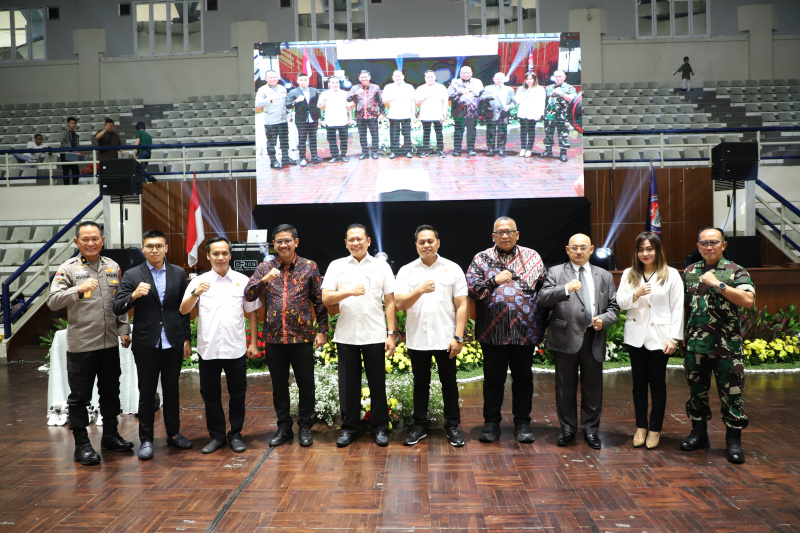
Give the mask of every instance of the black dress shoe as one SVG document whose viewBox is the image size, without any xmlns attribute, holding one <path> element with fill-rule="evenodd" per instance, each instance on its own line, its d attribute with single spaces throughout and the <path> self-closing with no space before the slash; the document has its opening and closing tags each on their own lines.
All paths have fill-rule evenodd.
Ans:
<svg viewBox="0 0 800 533">
<path fill-rule="evenodd" d="M 470 150 L 469 149 L 468 156 L 473 157 L 475 157 L 477 154 L 475 150 Z"/>
<path fill-rule="evenodd" d="M 246 451 L 246 446 L 244 442 L 240 433 L 236 433 L 226 436 L 234 452 L 240 453 Z"/>
<path fill-rule="evenodd" d="M 707 421 L 692 421 L 692 431 L 683 441 L 680 448 L 684 451 L 695 451 L 702 448 L 709 448 L 710 444 L 707 432 Z"/>
<path fill-rule="evenodd" d="M 101 449 L 121 452 L 132 450 L 133 446 L 133 442 L 125 441 L 118 433 L 113 435 L 107 435 L 102 437 L 101 442 Z"/>
<path fill-rule="evenodd" d="M 393 152 L 392 151 L 389 155 L 389 159 L 394 159 L 398 156 Z"/>
<path fill-rule="evenodd" d="M 272 169 L 274 169 L 279 170 L 283 168 L 282 164 L 279 161 L 275 161 L 270 165 Z"/>
<path fill-rule="evenodd" d="M 337 447 L 345 447 L 351 444 L 356 438 L 356 432 L 351 430 L 342 430 L 339 436 L 336 441 Z"/>
<path fill-rule="evenodd" d="M 144 461 L 152 459 L 154 454 L 153 443 L 149 441 L 145 441 L 141 443 L 137 453 L 139 459 Z"/>
<path fill-rule="evenodd" d="M 282 160 L 282 164 L 285 166 L 290 165 L 297 165 L 297 161 L 290 158 L 287 158 Z"/>
<path fill-rule="evenodd" d="M 358 159 L 361 160 L 367 159 L 369 156 L 369 154 L 367 153 L 364 153 L 360 154 Z"/>
<path fill-rule="evenodd" d="M 567 162 L 568 158 L 567 157 L 567 153 L 566 151 L 562 151 L 560 154 L 560 161 L 565 162 Z"/>
<path fill-rule="evenodd" d="M 541 157 L 553 157 L 553 153 L 551 149 L 546 149 L 541 155 Z"/>
<path fill-rule="evenodd" d="M 465 445 L 465 441 L 462 435 L 457 426 L 453 426 L 446 429 L 447 438 L 450 444 L 455 447 L 461 447 Z"/>
<path fill-rule="evenodd" d="M 499 437 L 501 433 L 500 429 L 499 424 L 487 422 L 484 426 L 479 436 L 479 441 L 488 443 L 496 441 Z"/>
<path fill-rule="evenodd" d="M 523 443 L 533 443 L 535 439 L 533 432 L 529 424 L 523 423 L 516 426 L 514 432 L 517 437 L 518 442 Z"/>
<path fill-rule="evenodd" d="M 557 445 L 562 447 L 575 440 L 575 433 L 564 431 L 562 431 L 559 435 L 557 442 Z"/>
<path fill-rule="evenodd" d="M 499 157 L 503 158 L 506 157 L 504 150 L 499 150 L 497 153 Z"/>
<path fill-rule="evenodd" d="M 293 439 L 293 433 L 291 429 L 283 427 L 279 427 L 276 433 L 269 442 L 269 446 L 274 447 L 279 446 L 283 444 L 288 440 Z"/>
<path fill-rule="evenodd" d="M 170 437 L 169 435 L 167 438 L 167 445 L 176 447 L 180 449 L 192 449 L 192 443 L 185 437 L 179 433 L 174 436 Z"/>
<path fill-rule="evenodd" d="M 81 463 L 83 465 L 95 465 L 100 463 L 101 459 L 100 457 L 93 448 L 90 443 L 86 443 L 82 444 L 76 445 L 74 455 L 74 460 Z"/>
<path fill-rule="evenodd" d="M 317 156 L 314 156 L 311 160 L 312 163 L 314 164 L 318 164 L 323 162 L 324 160 L 321 158 Z"/>
<path fill-rule="evenodd" d="M 455 150 L 452 152 L 452 156 L 457 157 L 461 156 L 461 151 L 459 150 Z"/>
<path fill-rule="evenodd" d="M 489 157 L 493 157 L 494 155 L 494 151 L 491 149 L 487 149 L 486 156 Z"/>
<path fill-rule="evenodd" d="M 331 157 L 333 158 L 329 159 L 328 163 L 337 163 L 339 161 L 338 157 Z"/>
<path fill-rule="evenodd" d="M 378 155 L 377 151 L 372 151 L 371 154 L 372 159 L 378 159 Z"/>
<path fill-rule="evenodd" d="M 412 151 L 407 151 L 405 155 L 406 158 L 412 158 L 413 156 L 413 155 Z"/>
<path fill-rule="evenodd" d="M 313 443 L 313 439 L 310 428 L 304 427 L 299 428 L 299 442 L 300 446 L 305 447 L 310 447 Z"/>
<path fill-rule="evenodd" d="M 349 161 L 349 158 L 347 156 L 343 155 L 340 157 L 340 161 L 345 163 Z"/>
<path fill-rule="evenodd" d="M 588 446 L 593 449 L 597 450 L 601 449 L 602 445 L 601 441 L 597 434 L 584 434 L 584 440 Z"/>
<path fill-rule="evenodd" d="M 427 437 L 427 431 L 425 427 L 419 426 L 414 426 L 405 438 L 402 444 L 409 446 L 417 444 L 422 439 Z"/>
<path fill-rule="evenodd" d="M 204 454 L 209 454 L 215 452 L 225 444 L 224 440 L 213 439 L 200 451 Z"/>
<path fill-rule="evenodd" d="M 388 446 L 389 442 L 389 438 L 387 434 L 386 430 L 379 430 L 375 432 L 375 441 L 377 445 L 383 447 Z"/>
</svg>

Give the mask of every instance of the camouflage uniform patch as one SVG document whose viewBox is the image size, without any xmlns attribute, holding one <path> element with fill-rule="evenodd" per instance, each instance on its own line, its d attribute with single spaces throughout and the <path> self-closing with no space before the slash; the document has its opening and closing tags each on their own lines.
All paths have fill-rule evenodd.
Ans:
<svg viewBox="0 0 800 533">
<path fill-rule="evenodd" d="M 709 393 L 712 371 L 714 374 L 721 403 L 722 422 L 727 426 L 736 429 L 745 429 L 748 424 L 748 419 L 744 412 L 742 394 L 745 388 L 744 366 L 742 360 L 738 358 L 730 359 L 687 351 L 684 363 L 687 381 L 690 389 L 690 398 L 686 404 L 687 416 L 692 420 L 708 420 L 712 419 L 709 401 Z"/>
</svg>

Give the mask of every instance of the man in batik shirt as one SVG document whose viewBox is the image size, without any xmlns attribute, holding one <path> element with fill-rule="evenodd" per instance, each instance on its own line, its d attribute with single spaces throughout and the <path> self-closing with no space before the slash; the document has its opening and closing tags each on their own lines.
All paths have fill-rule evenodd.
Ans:
<svg viewBox="0 0 800 533">
<path fill-rule="evenodd" d="M 299 392 L 298 420 L 299 432 L 299 444 L 304 447 L 313 445 L 311 430 L 315 401 L 314 360 L 313 349 L 327 343 L 328 311 L 322 302 L 321 277 L 315 262 L 298 256 L 295 250 L 299 243 L 297 231 L 292 225 L 282 224 L 274 229 L 273 242 L 278 257 L 259 265 L 245 288 L 245 299 L 250 302 L 264 297 L 265 316 L 262 335 L 273 387 L 273 400 L 277 417 L 278 430 L 269 442 L 269 446 L 278 446 L 293 438 L 292 426 L 293 420 L 290 414 L 289 368 L 292 367 Z M 319 327 L 319 332 L 315 337 L 313 318 L 311 313 L 312 307 Z"/>
<path fill-rule="evenodd" d="M 495 222 L 492 237 L 496 245 L 475 255 L 466 275 L 470 297 L 476 301 L 475 338 L 480 342 L 484 357 L 484 404 L 483 413 L 485 424 L 478 439 L 485 443 L 499 439 L 501 414 L 506 376 L 510 367 L 512 378 L 512 411 L 518 442 L 534 442 L 534 435 L 530 427 L 533 389 L 532 360 L 535 345 L 541 342 L 545 326 L 542 309 L 538 305 L 538 295 L 546 275 L 546 270 L 539 254 L 534 250 L 517 245 L 519 234 L 514 220 L 508 217 L 501 217 Z"/>
<path fill-rule="evenodd" d="M 563 163 L 567 161 L 567 151 L 570 145 L 568 115 L 571 102 L 576 98 L 577 92 L 573 86 L 565 82 L 566 76 L 564 70 L 556 70 L 552 77 L 554 83 L 546 86 L 545 129 L 545 138 L 544 142 L 545 150 L 541 157 L 553 157 L 554 136 L 557 129 L 559 135 L 560 159 Z"/>
<path fill-rule="evenodd" d="M 462 66 L 460 73 L 460 78 L 452 81 L 448 89 L 448 95 L 451 101 L 451 113 L 454 120 L 454 143 L 453 156 L 460 156 L 465 127 L 467 132 L 467 148 L 469 156 L 475 156 L 476 122 L 479 112 L 479 97 L 484 87 L 482 82 L 476 78 L 472 78 L 472 69 L 468 66 Z"/>
<path fill-rule="evenodd" d="M 362 153 L 359 157 L 360 161 L 371 156 L 377 160 L 379 148 L 378 119 L 383 116 L 383 107 L 381 90 L 379 86 L 370 82 L 371 78 L 369 71 L 363 69 L 359 75 L 359 84 L 352 87 L 349 92 L 348 101 L 355 103 L 355 112 L 356 124 L 358 129 Z M 366 135 L 369 130 L 371 145 Z"/>
</svg>

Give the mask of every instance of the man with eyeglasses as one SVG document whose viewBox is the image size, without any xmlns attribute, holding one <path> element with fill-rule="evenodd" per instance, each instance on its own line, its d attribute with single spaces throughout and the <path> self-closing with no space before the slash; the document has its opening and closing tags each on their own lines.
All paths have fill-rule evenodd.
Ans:
<svg viewBox="0 0 800 533">
<path fill-rule="evenodd" d="M 746 461 L 741 445 L 741 432 L 748 426 L 748 419 L 744 412 L 742 396 L 744 389 L 743 341 L 741 335 L 740 308 L 753 308 L 755 304 L 755 290 L 747 270 L 722 256 L 726 246 L 724 231 L 709 226 L 699 232 L 697 246 L 704 260 L 688 266 L 684 269 L 686 333 L 685 371 L 691 395 L 686 404 L 687 415 L 692 422 L 692 431 L 681 444 L 682 451 L 693 451 L 710 446 L 707 430 L 707 421 L 712 419 L 708 396 L 712 370 L 715 376 L 722 407 L 722 420 L 726 427 L 727 460 L 738 465 Z"/>
<path fill-rule="evenodd" d="M 386 262 L 369 255 L 368 251 L 371 241 L 364 224 L 352 224 L 347 229 L 345 243 L 351 256 L 333 261 L 326 272 L 322 285 L 322 299 L 325 306 L 339 305 L 339 315 L 334 334 L 338 359 L 338 373 L 342 430 L 337 440 L 337 447 L 346 447 L 356 439 L 361 409 L 361 386 L 362 360 L 370 392 L 370 427 L 379 446 L 389 445 L 388 428 L 389 424 L 387 406 L 384 357 L 391 357 L 395 350 L 396 322 L 394 293 L 395 289 L 395 279 L 391 269 Z"/>
<path fill-rule="evenodd" d="M 190 318 L 188 314 L 181 314 L 179 310 L 188 282 L 183 268 L 166 262 L 165 258 L 168 248 L 165 233 L 154 229 L 145 232 L 142 237 L 145 262 L 125 272 L 114 302 L 114 313 L 125 317 L 130 310 L 134 312 L 132 352 L 136 363 L 139 395 L 138 413 L 140 446 L 138 452 L 139 460 L 153 459 L 154 451 L 155 396 L 160 375 L 162 388 L 164 424 L 167 436 L 167 445 L 182 449 L 192 448 L 192 443 L 180 433 L 179 382 L 182 360 L 191 357 L 191 337 Z"/>
<path fill-rule="evenodd" d="M 120 268 L 116 262 L 100 255 L 105 241 L 101 228 L 95 221 L 85 221 L 76 225 L 75 241 L 79 254 L 60 265 L 54 278 L 47 304 L 51 310 L 68 309 L 67 346 L 67 376 L 70 389 L 68 400 L 70 426 L 75 442 L 74 460 L 84 465 L 100 464 L 101 459 L 91 445 L 87 429 L 89 422 L 87 406 L 91 401 L 95 378 L 98 385 L 100 410 L 103 420 L 101 449 L 121 452 L 133 449 L 133 443 L 125 440 L 119 435 L 117 418 L 120 412 L 120 400 L 119 379 L 121 374 L 119 344 L 126 348 L 130 345 L 130 327 L 127 315 L 116 316 L 112 309 L 120 278 Z"/>
<path fill-rule="evenodd" d="M 515 434 L 519 442 L 534 443 L 534 435 L 530 426 L 531 418 L 533 387 L 532 365 L 534 348 L 542 340 L 544 329 L 543 309 L 539 301 L 539 293 L 547 271 L 537 251 L 517 245 L 519 234 L 515 221 L 505 215 L 495 221 L 492 234 L 494 246 L 477 254 L 472 261 L 466 275 L 470 297 L 476 301 L 475 338 L 480 342 L 484 357 L 484 400 L 483 415 L 485 423 L 478 439 L 483 442 L 495 442 L 500 436 L 501 409 L 507 372 L 510 367 L 512 379 L 512 410 Z"/>
<path fill-rule="evenodd" d="M 566 248 L 569 261 L 551 268 L 540 293 L 540 305 L 552 307 L 545 346 L 554 356 L 556 379 L 556 402 L 561 431 L 556 444 L 564 446 L 574 440 L 578 425 L 577 406 L 577 392 L 579 375 L 581 390 L 581 411 L 580 424 L 586 444 L 593 449 L 601 449 L 602 443 L 598 434 L 602 409 L 603 381 L 603 364 L 606 354 L 607 329 L 616 322 L 620 310 L 616 300 L 616 288 L 611 274 L 602 268 L 589 264 L 589 259 L 594 250 L 590 238 L 582 233 L 572 236 Z"/>
<path fill-rule="evenodd" d="M 265 312 L 262 341 L 266 344 L 265 352 L 273 387 L 273 400 L 277 418 L 278 430 L 269 442 L 269 446 L 278 446 L 293 438 L 293 420 L 290 414 L 289 372 L 291 366 L 299 391 L 298 421 L 300 446 L 307 447 L 313 444 L 311 430 L 315 401 L 314 362 L 313 350 L 327 343 L 328 311 L 322 302 L 321 277 L 316 262 L 298 256 L 296 252 L 299 240 L 296 228 L 288 224 L 280 224 L 273 232 L 273 243 L 278 256 L 259 265 L 245 288 L 245 300 L 251 302 L 263 297 Z M 314 316 L 319 326 L 319 332 L 314 335 Z"/>
<path fill-rule="evenodd" d="M 573 86 L 565 82 L 566 76 L 564 70 L 556 70 L 553 74 L 552 79 L 554 83 L 549 85 L 545 89 L 546 94 L 545 117 L 545 137 L 544 142 L 545 150 L 541 157 L 554 157 L 553 151 L 554 137 L 557 130 L 559 139 L 560 153 L 560 161 L 567 162 L 567 152 L 570 145 L 568 114 L 571 102 L 577 97 L 577 91 Z"/>
</svg>

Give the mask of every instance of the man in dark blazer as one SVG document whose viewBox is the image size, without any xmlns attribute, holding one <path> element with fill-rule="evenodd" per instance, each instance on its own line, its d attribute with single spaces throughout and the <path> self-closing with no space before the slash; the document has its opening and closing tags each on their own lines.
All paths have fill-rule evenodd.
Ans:
<svg viewBox="0 0 800 533">
<path fill-rule="evenodd" d="M 589 237 L 582 234 L 575 234 L 570 240 L 566 250 L 570 260 L 565 264 L 552 267 L 549 271 L 539 295 L 539 305 L 553 308 L 549 321 L 545 346 L 554 356 L 556 375 L 556 391 L 557 411 L 561 429 L 558 441 L 558 446 L 564 446 L 574 439 L 578 424 L 577 413 L 577 390 L 579 369 L 581 388 L 581 428 L 586 442 L 592 449 L 600 449 L 602 445 L 598 435 L 602 405 L 603 379 L 602 371 L 606 353 L 606 329 L 616 322 L 620 310 L 616 300 L 616 290 L 611 274 L 602 268 L 589 265 L 588 261 L 594 250 Z"/>
<path fill-rule="evenodd" d="M 311 155 L 311 162 L 315 164 L 321 163 L 322 159 L 317 156 L 317 129 L 320 116 L 320 110 L 317 105 L 319 94 L 317 89 L 309 86 L 309 76 L 302 73 L 297 78 L 298 86 L 290 91 L 287 96 L 286 105 L 287 109 L 295 108 L 294 119 L 298 132 L 299 139 L 298 150 L 299 165 L 303 167 L 307 165 L 306 152 L 306 145 L 307 141 Z"/>
<path fill-rule="evenodd" d="M 153 458 L 155 399 L 159 375 L 161 379 L 163 399 L 163 412 L 168 445 L 184 449 L 192 448 L 192 443 L 180 434 L 179 399 L 179 389 L 178 382 L 183 358 L 188 359 L 191 354 L 190 339 L 191 335 L 189 314 L 180 315 L 179 308 L 188 284 L 184 270 L 178 266 L 166 263 L 165 256 L 168 249 L 165 234 L 158 230 L 149 230 L 143 234 L 143 251 L 147 261 L 125 272 L 114 302 L 114 312 L 118 315 L 126 314 L 129 310 L 134 309 L 133 343 L 132 349 L 137 369 L 139 396 L 139 407 L 138 411 L 140 444 L 138 456 L 142 461 Z"/>
</svg>

